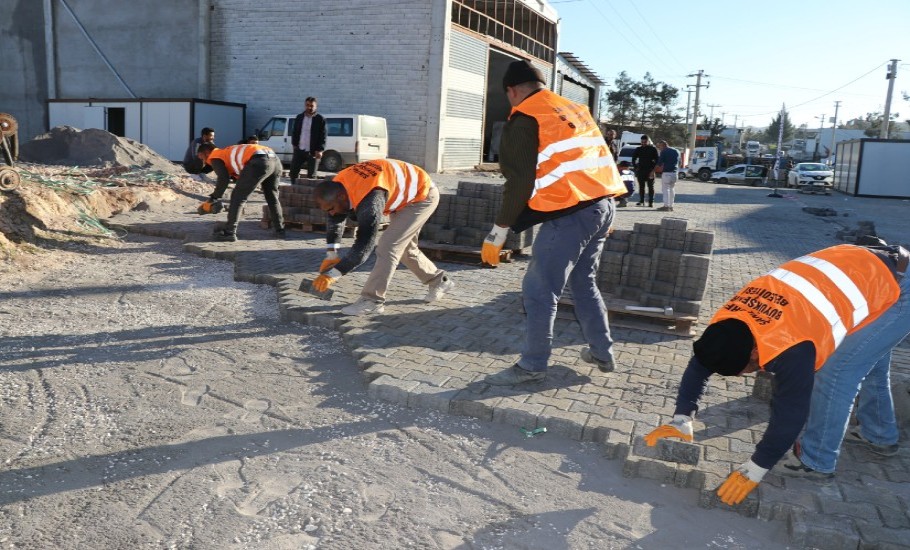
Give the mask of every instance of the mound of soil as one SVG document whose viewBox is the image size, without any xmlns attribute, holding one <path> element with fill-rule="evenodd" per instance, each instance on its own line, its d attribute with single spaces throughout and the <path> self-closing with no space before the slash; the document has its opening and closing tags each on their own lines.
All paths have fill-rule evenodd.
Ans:
<svg viewBox="0 0 910 550">
<path fill-rule="evenodd" d="M 171 174 L 185 174 L 182 167 L 171 162 L 147 146 L 130 139 L 116 136 L 104 130 L 96 129 L 82 130 L 67 126 L 59 126 L 20 146 L 20 161 L 56 165 L 85 166 L 114 165 L 160 171 Z"/>
</svg>

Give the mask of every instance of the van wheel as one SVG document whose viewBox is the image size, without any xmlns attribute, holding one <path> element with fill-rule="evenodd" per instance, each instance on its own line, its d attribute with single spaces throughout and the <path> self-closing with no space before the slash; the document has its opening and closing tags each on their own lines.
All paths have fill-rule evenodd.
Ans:
<svg viewBox="0 0 910 550">
<path fill-rule="evenodd" d="M 719 178 L 718 181 L 719 184 L 726 184 L 728 183 L 728 179 L 726 178 Z"/>
<path fill-rule="evenodd" d="M 320 163 L 320 168 L 322 171 L 333 172 L 337 172 L 341 170 L 342 166 L 342 159 L 337 153 L 331 152 L 324 153 Z"/>
<path fill-rule="evenodd" d="M 712 174 L 711 170 L 707 169 L 701 169 L 698 173 L 697 175 L 699 180 L 703 182 L 706 182 L 710 180 Z"/>
</svg>

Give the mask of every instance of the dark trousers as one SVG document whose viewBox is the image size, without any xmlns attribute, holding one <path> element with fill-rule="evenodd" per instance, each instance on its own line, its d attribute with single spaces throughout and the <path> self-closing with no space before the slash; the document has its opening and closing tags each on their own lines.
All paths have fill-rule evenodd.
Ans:
<svg viewBox="0 0 910 550">
<path fill-rule="evenodd" d="M 648 204 L 653 206 L 654 193 L 654 178 L 650 176 L 650 172 L 636 175 L 639 183 L 639 203 L 644 204 L 645 202 L 645 191 L 646 185 L 648 192 Z"/>
<path fill-rule="evenodd" d="M 277 156 L 258 155 L 251 158 L 241 171 L 231 194 L 227 223 L 225 231 L 229 233 L 236 233 L 240 210 L 256 187 L 261 184 L 272 222 L 272 228 L 276 230 L 285 228 L 282 211 L 278 198 L 278 190 L 279 180 L 282 170 L 282 166 Z"/>
<path fill-rule="evenodd" d="M 307 172 L 307 178 L 312 178 L 315 176 L 316 168 L 316 159 L 310 151 L 305 151 L 295 148 L 293 154 L 289 172 L 289 176 L 291 180 L 296 180 L 299 176 L 302 167 L 305 163 Z"/>
</svg>

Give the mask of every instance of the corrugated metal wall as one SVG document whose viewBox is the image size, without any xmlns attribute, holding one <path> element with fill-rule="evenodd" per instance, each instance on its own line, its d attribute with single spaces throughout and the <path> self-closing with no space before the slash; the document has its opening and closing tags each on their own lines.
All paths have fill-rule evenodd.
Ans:
<svg viewBox="0 0 910 550">
<path fill-rule="evenodd" d="M 583 105 L 588 106 L 590 105 L 590 99 L 591 91 L 590 89 L 563 78 L 560 93 L 560 95 L 570 100 Z"/>
<path fill-rule="evenodd" d="M 483 114 L 488 58 L 488 46 L 485 42 L 453 29 L 451 36 L 447 81 L 447 89 L 444 121 L 442 131 L 444 142 L 442 168 L 447 169 L 473 167 L 480 163 L 482 154 Z"/>
</svg>

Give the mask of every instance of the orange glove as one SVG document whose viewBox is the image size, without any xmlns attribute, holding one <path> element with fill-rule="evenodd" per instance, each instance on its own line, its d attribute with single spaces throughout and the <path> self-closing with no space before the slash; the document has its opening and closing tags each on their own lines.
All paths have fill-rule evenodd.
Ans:
<svg viewBox="0 0 910 550">
<path fill-rule="evenodd" d="M 508 228 L 499 226 L 494 224 L 492 229 L 485 239 L 482 248 L 481 255 L 483 263 L 496 267 L 500 262 L 500 254 L 508 234 Z"/>
<path fill-rule="evenodd" d="M 326 292 L 332 284 L 334 284 L 338 279 L 330 276 L 326 274 L 320 274 L 314 281 L 312 285 L 313 289 L 319 292 Z"/>
<path fill-rule="evenodd" d="M 668 424 L 662 425 L 652 431 L 643 437 L 648 446 L 654 446 L 659 439 L 670 438 L 677 438 L 689 442 L 693 442 L 693 430 L 691 417 L 684 415 L 674 415 L 673 420 Z"/>
<path fill-rule="evenodd" d="M 319 271 L 320 273 L 324 273 L 330 270 L 334 266 L 342 260 L 336 257 L 337 258 L 327 258 L 323 260 L 320 266 Z"/>
<path fill-rule="evenodd" d="M 736 505 L 742 502 L 746 497 L 750 493 L 756 488 L 765 474 L 768 470 L 760 467 L 756 465 L 750 460 L 731 473 L 722 485 L 718 488 L 717 493 L 722 502 L 728 505 Z"/>
</svg>

